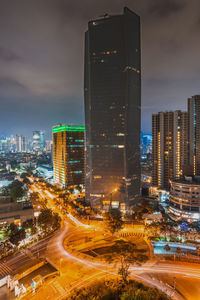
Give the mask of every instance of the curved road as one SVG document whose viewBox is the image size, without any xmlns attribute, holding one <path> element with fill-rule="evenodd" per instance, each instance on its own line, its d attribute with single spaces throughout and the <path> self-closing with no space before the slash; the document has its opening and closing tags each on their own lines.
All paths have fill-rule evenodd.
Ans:
<svg viewBox="0 0 200 300">
<path fill-rule="evenodd" d="M 45 285 L 45 284 L 39 289 L 36 294 L 26 298 L 39 299 L 60 299 L 58 300 L 65 299 L 75 289 L 87 286 L 89 284 L 93 281 L 101 278 L 116 275 L 117 277 L 117 270 L 111 265 L 104 263 L 96 262 L 81 258 L 69 253 L 64 247 L 63 243 L 65 238 L 70 235 L 78 233 L 82 228 L 89 227 L 83 224 L 71 215 L 68 213 L 68 220 L 66 220 L 61 211 L 54 202 L 55 196 L 38 186 L 34 185 L 33 188 L 44 198 L 48 200 L 47 205 L 60 214 L 65 223 L 62 228 L 53 238 L 48 241 L 47 249 L 45 255 L 53 265 L 54 265 L 61 271 L 61 275 L 59 278 L 53 279 Z M 180 300 L 182 299 L 195 300 L 199 299 L 200 291 L 200 265 L 174 262 L 170 263 L 159 263 L 155 261 L 151 261 L 139 267 L 132 266 L 130 269 L 131 271 L 131 276 L 158 288 L 159 289 L 165 292 L 174 299 Z M 182 293 L 184 297 L 177 293 L 175 287 Z"/>
</svg>

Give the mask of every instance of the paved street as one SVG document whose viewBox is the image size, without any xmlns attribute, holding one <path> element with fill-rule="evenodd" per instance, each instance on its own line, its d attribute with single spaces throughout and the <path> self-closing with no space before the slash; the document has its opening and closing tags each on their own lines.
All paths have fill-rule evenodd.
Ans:
<svg viewBox="0 0 200 300">
<path fill-rule="evenodd" d="M 53 300 L 57 299 L 61 300 L 70 295 L 73 290 L 79 288 L 84 287 L 98 279 L 117 276 L 117 269 L 110 265 L 92 260 L 88 257 L 84 258 L 68 252 L 66 243 L 64 247 L 64 240 L 68 237 L 82 235 L 84 231 L 88 231 L 91 227 L 86 226 L 72 216 L 69 215 L 67 219 L 62 215 L 62 211 L 54 204 L 54 196 L 48 192 L 43 192 L 37 184 L 36 188 L 47 200 L 47 206 L 52 208 L 59 213 L 62 218 L 63 222 L 62 228 L 55 233 L 52 237 L 48 237 L 29 247 L 28 251 L 24 250 L 8 258 L 6 262 L 1 261 L 1 277 L 9 274 L 11 270 L 14 270 L 35 257 L 40 256 L 44 256 L 55 266 L 60 270 L 61 276 L 47 280 L 41 287 L 37 289 L 36 293 L 24 298 L 25 299 L 41 300 L 46 299 Z M 175 299 L 180 300 L 184 299 L 182 295 L 189 300 L 197 300 L 200 292 L 199 288 L 200 278 L 200 265 L 194 264 L 175 262 L 159 262 L 154 259 L 141 266 L 131 267 L 131 277 L 138 279 L 147 284 L 154 286 L 167 293 Z M 181 293 L 175 292 L 177 288 Z M 98 227 L 95 233 L 98 234 Z M 90 229 L 94 232 L 94 227 Z"/>
<path fill-rule="evenodd" d="M 8 275 L 13 271 L 19 268 L 23 265 L 32 260 L 35 258 L 43 256 L 46 250 L 47 245 L 49 240 L 52 239 L 52 235 L 51 235 L 38 242 L 33 245 L 32 245 L 26 249 L 23 249 L 16 253 L 6 258 L 0 260 L 0 279 Z"/>
</svg>

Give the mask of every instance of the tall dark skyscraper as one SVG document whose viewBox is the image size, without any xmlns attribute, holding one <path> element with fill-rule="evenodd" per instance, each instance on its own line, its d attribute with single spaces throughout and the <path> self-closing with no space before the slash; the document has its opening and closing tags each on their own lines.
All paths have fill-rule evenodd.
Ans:
<svg viewBox="0 0 200 300">
<path fill-rule="evenodd" d="M 94 204 L 95 198 L 107 196 L 117 189 L 121 191 L 123 195 L 123 200 L 128 206 L 137 202 L 139 198 L 140 190 L 140 140 L 141 118 L 141 68 L 140 35 L 140 17 L 125 7 L 122 15 L 107 16 L 88 22 L 88 30 L 85 36 L 85 82 L 84 86 L 85 96 L 86 149 L 86 196 Z"/>
</svg>

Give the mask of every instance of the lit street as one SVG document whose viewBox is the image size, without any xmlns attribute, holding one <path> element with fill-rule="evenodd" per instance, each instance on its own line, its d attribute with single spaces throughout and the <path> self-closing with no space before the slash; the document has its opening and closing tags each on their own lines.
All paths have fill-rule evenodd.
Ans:
<svg viewBox="0 0 200 300">
<path fill-rule="evenodd" d="M 64 241 L 70 237 L 76 236 L 76 239 L 80 234 L 80 239 L 85 230 L 87 232 L 91 230 L 93 236 L 94 229 L 84 225 L 75 218 L 70 216 L 69 221 L 63 216 L 61 210 L 57 208 L 54 201 L 55 197 L 48 191 L 42 191 L 37 183 L 37 186 L 33 185 L 31 189 L 38 191 L 41 195 L 41 202 L 44 196 L 47 200 L 47 206 L 54 209 L 65 219 L 63 227 L 53 237 L 39 243 L 39 251 L 54 265 L 60 270 L 61 276 L 51 280 L 51 288 L 49 288 L 49 284 L 48 282 L 37 290 L 35 295 L 32 296 L 33 299 L 39 299 L 36 297 L 43 295 L 48 295 L 49 299 L 55 299 L 55 294 L 58 299 L 62 299 L 75 289 L 86 286 L 94 280 L 106 277 L 117 275 L 116 269 L 111 265 L 88 259 L 86 259 L 68 252 L 67 247 L 64 247 Z M 148 262 L 142 266 L 135 266 L 131 267 L 131 276 L 149 284 L 156 286 L 160 289 L 166 291 L 170 294 L 174 293 L 174 299 L 181 299 L 180 295 L 173 292 L 173 284 L 172 284 L 174 276 L 176 277 L 176 288 L 188 299 L 194 299 L 198 296 L 200 275 L 199 265 L 174 262 L 168 263 L 152 261 L 153 262 Z M 37 255 L 38 247 L 35 245 L 30 249 L 33 254 Z M 186 285 L 182 285 L 186 277 L 192 282 L 192 289 L 190 284 Z M 97 227 L 95 235 L 102 234 Z M 12 263 L 8 262 L 6 265 L 10 267 Z M 20 256 L 23 254 L 19 254 L 18 260 L 20 261 Z M 163 274 L 167 276 L 163 278 Z M 27 259 L 31 259 L 29 256 Z"/>
</svg>

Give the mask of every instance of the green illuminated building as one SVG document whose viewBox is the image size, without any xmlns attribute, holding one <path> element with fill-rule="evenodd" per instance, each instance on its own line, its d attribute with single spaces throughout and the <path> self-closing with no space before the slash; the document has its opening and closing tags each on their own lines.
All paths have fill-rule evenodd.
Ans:
<svg viewBox="0 0 200 300">
<path fill-rule="evenodd" d="M 54 181 L 60 184 L 60 185 L 68 187 L 77 185 L 84 184 L 85 178 L 85 170 L 84 165 L 85 161 L 84 138 L 84 134 L 85 130 L 84 126 L 76 126 L 61 124 L 63 125 L 54 126 L 52 131 L 53 133 L 53 159 L 54 177 Z"/>
</svg>

